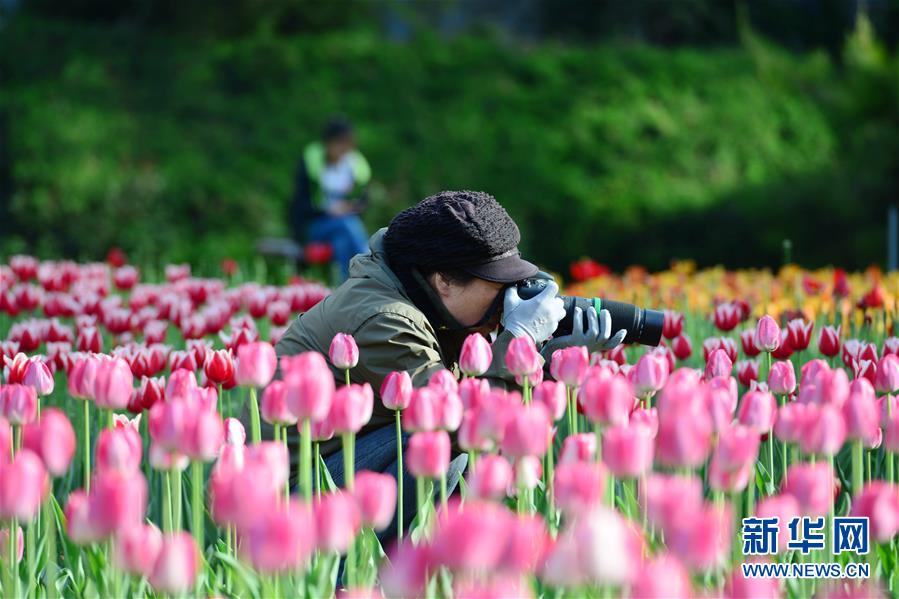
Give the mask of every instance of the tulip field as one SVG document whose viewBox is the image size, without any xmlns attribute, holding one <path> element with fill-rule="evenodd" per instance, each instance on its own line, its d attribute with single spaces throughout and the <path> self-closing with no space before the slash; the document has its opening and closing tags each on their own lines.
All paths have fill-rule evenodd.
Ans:
<svg viewBox="0 0 899 599">
<path fill-rule="evenodd" d="M 232 268 L 217 278 L 196 278 L 187 265 L 168 265 L 158 281 L 119 259 L 106 263 L 43 262 L 28 256 L 13 256 L 0 266 L 0 544 L 2 597 L 544 597 L 899 597 L 899 332 L 896 327 L 899 274 L 785 267 L 777 272 L 702 270 L 681 262 L 658 274 L 633 267 L 618 276 L 579 262 L 566 294 L 605 297 L 665 311 L 664 342 L 657 348 L 626 346 L 591 356 L 583 346 L 558 350 L 547 365 L 528 336 L 515 339 L 498 353 L 483 335 L 469 336 L 454 367 L 434 374 L 426 387 L 414 388 L 409 374 L 397 370 L 374 388 L 352 372 L 364 353 L 350 334 L 337 333 L 327 356 L 315 353 L 277 358 L 274 346 L 293 320 L 329 294 L 327 286 L 296 277 L 281 287 L 243 279 Z M 396 435 L 407 439 L 397 457 L 405 467 L 400 478 L 354 468 L 355 440 L 379 401 L 396 415 Z M 804 565 L 844 574 L 863 564 L 864 576 L 746 576 L 743 564 Z M 322 442 L 339 438 L 347 480 L 338 488 L 321 457 Z M 403 488 L 415 490 L 415 517 L 394 539 L 380 543 L 402 505 Z M 859 535 L 840 539 L 833 519 L 865 519 L 867 548 L 858 549 Z M 499 359 L 518 385 L 493 388 L 480 376 Z M 468 454 L 464 476 L 453 490 L 446 482 L 450 462 L 457 452 Z M 763 538 L 746 524 L 776 518 L 779 526 Z M 805 528 L 823 516 L 826 526 Z"/>
</svg>

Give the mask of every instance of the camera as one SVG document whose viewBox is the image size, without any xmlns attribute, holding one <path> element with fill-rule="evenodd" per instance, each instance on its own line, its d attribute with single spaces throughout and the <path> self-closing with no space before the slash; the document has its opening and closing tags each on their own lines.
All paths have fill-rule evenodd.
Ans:
<svg viewBox="0 0 899 599">
<path fill-rule="evenodd" d="M 651 346 L 658 346 L 662 336 L 664 316 L 662 311 L 641 308 L 631 304 L 599 298 L 587 298 L 559 295 L 563 299 L 566 315 L 559 323 L 554 333 L 555 336 L 563 336 L 571 333 L 573 329 L 574 307 L 580 307 L 585 313 L 592 306 L 598 311 L 605 309 L 611 314 L 612 334 L 622 329 L 628 330 L 623 342 L 630 344 L 636 343 Z M 550 279 L 547 275 L 542 277 L 538 276 L 520 281 L 516 285 L 519 296 L 523 299 L 529 299 L 542 292 Z"/>
</svg>

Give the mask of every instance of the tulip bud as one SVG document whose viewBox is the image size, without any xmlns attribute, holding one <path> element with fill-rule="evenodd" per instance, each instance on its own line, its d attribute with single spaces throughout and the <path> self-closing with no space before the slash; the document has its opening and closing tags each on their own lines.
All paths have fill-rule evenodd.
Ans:
<svg viewBox="0 0 899 599">
<path fill-rule="evenodd" d="M 840 351 L 841 346 L 840 339 L 841 327 L 836 328 L 829 326 L 824 326 L 820 331 L 818 347 L 821 354 L 830 357 L 836 356 Z"/>
<path fill-rule="evenodd" d="M 650 471 L 652 467 L 654 452 L 654 445 L 651 430 L 644 426 L 632 424 L 628 426 L 617 426 L 607 429 L 602 435 L 603 460 L 614 476 L 621 478 L 636 478 Z"/>
<path fill-rule="evenodd" d="M 281 362 L 286 392 L 286 406 L 298 421 L 309 420 L 314 423 L 327 418 L 334 399 L 335 385 L 334 377 L 323 356 L 317 352 L 305 352 L 296 356 L 284 357 Z"/>
<path fill-rule="evenodd" d="M 282 381 L 275 380 L 270 383 L 263 393 L 260 403 L 260 411 L 263 420 L 274 425 L 289 425 L 297 423 L 297 417 L 288 409 L 286 400 L 287 394 L 287 385 Z"/>
<path fill-rule="evenodd" d="M 30 450 L 24 449 L 17 453 L 14 459 L 0 468 L 0 519 L 7 520 L 17 519 L 22 523 L 29 523 L 35 518 L 39 511 L 42 503 L 49 490 L 49 479 L 45 468 L 39 457 Z"/>
<path fill-rule="evenodd" d="M 515 376 L 532 377 L 543 367 L 543 359 L 537 351 L 535 343 L 529 336 L 516 337 L 510 341 L 506 351 L 505 362 L 509 373 Z"/>
<path fill-rule="evenodd" d="M 885 393 L 893 393 L 899 390 L 899 356 L 889 354 L 882 357 L 878 362 L 876 371 L 875 386 L 878 392 Z"/>
<path fill-rule="evenodd" d="M 305 567 L 315 548 L 315 522 L 312 509 L 304 503 L 297 501 L 291 501 L 285 506 L 280 506 L 265 513 L 250 527 L 245 537 L 245 545 L 242 549 L 248 560 L 257 571 L 266 574 L 274 574 L 297 571 Z"/>
<path fill-rule="evenodd" d="M 790 494 L 797 499 L 802 515 L 814 517 L 823 516 L 827 514 L 834 501 L 835 481 L 833 471 L 827 463 L 810 464 L 798 462 L 789 467 L 782 490 L 782 494 Z"/>
<path fill-rule="evenodd" d="M 543 405 L 537 403 L 516 408 L 506 424 L 502 444 L 503 453 L 513 458 L 528 456 L 542 457 L 548 449 L 551 436 L 551 424 L 549 414 Z"/>
<path fill-rule="evenodd" d="M 118 534 L 115 541 L 113 559 L 117 568 L 123 571 L 136 576 L 150 576 L 157 559 L 162 548 L 163 536 L 160 530 L 152 524 L 139 524 L 125 529 Z"/>
<path fill-rule="evenodd" d="M 277 359 L 274 348 L 266 342 L 253 342 L 241 345 L 237 351 L 238 358 L 235 376 L 236 381 L 238 385 L 260 388 L 264 387 L 272 380 L 277 364 Z"/>
<path fill-rule="evenodd" d="M 373 394 L 369 383 L 361 385 L 350 385 L 342 386 L 335 392 L 329 415 L 329 419 L 336 433 L 356 433 L 370 420 L 373 408 Z"/>
<path fill-rule="evenodd" d="M 188 532 L 175 532 L 165 536 L 152 572 L 149 578 L 150 585 L 159 593 L 169 595 L 180 595 L 193 588 L 200 565 L 200 553 L 193 538 Z"/>
<path fill-rule="evenodd" d="M 404 371 L 395 371 L 388 374 L 382 384 L 380 391 L 380 396 L 383 404 L 387 409 L 396 410 L 402 410 L 409 406 L 412 395 L 413 389 L 411 378 L 408 372 Z"/>
<path fill-rule="evenodd" d="M 682 333 L 671 341 L 671 347 L 675 357 L 679 360 L 687 360 L 692 354 L 692 344 L 689 337 L 686 333 Z"/>
<path fill-rule="evenodd" d="M 321 552 L 336 552 L 341 554 L 345 553 L 361 527 L 361 516 L 355 499 L 347 493 L 341 492 L 337 492 L 322 495 L 315 504 L 314 512 L 316 527 L 316 545 Z"/>
<path fill-rule="evenodd" d="M 49 368 L 42 360 L 29 360 L 25 368 L 23 379 L 23 384 L 34 388 L 38 396 L 46 396 L 53 392 L 54 386 L 54 380 Z"/>
<path fill-rule="evenodd" d="M 222 384 L 227 383 L 234 378 L 234 365 L 232 356 L 230 350 L 225 349 L 216 351 L 208 350 L 203 364 L 204 368 L 204 372 L 208 380 L 214 384 Z"/>
<path fill-rule="evenodd" d="M 559 463 L 587 462 L 591 462 L 595 460 L 596 448 L 596 436 L 591 433 L 580 433 L 565 437 L 559 459 Z"/>
<path fill-rule="evenodd" d="M 12 425 L 24 425 L 34 421 L 37 414 L 37 397 L 35 388 L 20 384 L 11 384 L 0 388 L 0 415 L 4 416 Z"/>
<path fill-rule="evenodd" d="M 414 433 L 409 440 L 407 450 L 407 463 L 410 473 L 417 478 L 424 478 L 437 479 L 448 470 L 450 459 L 451 447 L 449 435 L 444 431 L 425 431 Z"/>
<path fill-rule="evenodd" d="M 381 531 L 387 528 L 393 519 L 397 498 L 397 482 L 391 475 L 367 471 L 361 471 L 355 474 L 353 495 L 357 503 L 361 517 L 362 525 L 370 527 L 377 531 Z"/>
<path fill-rule="evenodd" d="M 589 355 L 586 347 L 582 346 L 574 346 L 557 350 L 553 353 L 551 363 L 550 372 L 554 378 L 569 387 L 577 387 L 581 385 L 587 373 L 589 361 Z"/>
<path fill-rule="evenodd" d="M 768 378 L 768 385 L 771 392 L 777 395 L 792 395 L 796 387 L 796 377 L 792 362 L 788 361 L 776 361 L 771 367 Z"/>
<path fill-rule="evenodd" d="M 501 456 L 488 454 L 478 459 L 476 469 L 469 474 L 468 481 L 468 488 L 473 496 L 481 499 L 499 501 L 505 497 L 507 488 L 512 484 L 513 470 L 507 459 Z"/>
<path fill-rule="evenodd" d="M 710 353 L 708 361 L 705 368 L 704 378 L 707 380 L 718 377 L 726 377 L 730 376 L 733 369 L 733 362 L 724 349 L 716 349 Z"/>
<path fill-rule="evenodd" d="M 773 352 L 780 344 L 780 337 L 781 333 L 780 328 L 775 320 L 770 315 L 764 315 L 758 322 L 755 335 L 755 343 L 760 350 L 767 352 Z"/>
<path fill-rule="evenodd" d="M 664 310 L 663 331 L 663 336 L 667 339 L 672 340 L 678 337 L 682 332 L 684 320 L 683 314 L 669 310 Z"/>
<path fill-rule="evenodd" d="M 533 391 L 533 398 L 534 402 L 544 405 L 552 420 L 556 421 L 562 418 L 565 413 L 567 406 L 566 387 L 562 382 L 544 381 L 536 386 Z"/>
<path fill-rule="evenodd" d="M 94 384 L 94 399 L 97 406 L 104 409 L 118 410 L 126 408 L 130 400 L 133 387 L 133 375 L 127 362 L 119 357 L 111 360 L 103 360 L 97 367 Z"/>
<path fill-rule="evenodd" d="M 359 350 L 355 340 L 352 335 L 341 333 L 337 333 L 330 344 L 329 355 L 332 364 L 337 368 L 341 370 L 345 370 L 353 368 L 357 365 L 359 358 Z"/>
<path fill-rule="evenodd" d="M 606 470 L 602 464 L 597 462 L 574 462 L 570 463 L 560 463 L 554 473 L 554 490 L 557 504 L 562 511 L 571 516 L 585 512 L 602 501 L 604 494 L 606 482 Z"/>
<path fill-rule="evenodd" d="M 491 345 L 485 337 L 479 333 L 473 333 L 466 338 L 462 347 L 459 360 L 459 367 L 462 373 L 468 376 L 473 377 L 479 376 L 485 373 L 489 368 L 493 358 Z"/>
</svg>

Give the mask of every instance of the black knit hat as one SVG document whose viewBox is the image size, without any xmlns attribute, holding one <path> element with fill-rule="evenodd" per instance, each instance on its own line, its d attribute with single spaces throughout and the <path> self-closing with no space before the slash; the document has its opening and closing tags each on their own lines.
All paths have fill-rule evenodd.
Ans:
<svg viewBox="0 0 899 599">
<path fill-rule="evenodd" d="M 520 238 L 519 229 L 503 207 L 490 194 L 474 191 L 444 191 L 426 198 L 416 205 L 401 212 L 391 221 L 384 239 L 388 259 L 394 267 L 417 267 L 431 270 L 450 269 L 462 270 L 482 279 L 504 283 L 512 283 L 535 275 L 539 271 L 536 266 L 522 259 L 517 248 Z"/>
</svg>

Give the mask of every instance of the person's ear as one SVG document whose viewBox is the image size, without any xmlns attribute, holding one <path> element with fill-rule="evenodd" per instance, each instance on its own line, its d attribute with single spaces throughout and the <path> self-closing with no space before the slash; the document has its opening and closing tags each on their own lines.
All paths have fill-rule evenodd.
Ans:
<svg viewBox="0 0 899 599">
<path fill-rule="evenodd" d="M 430 283 L 440 298 L 443 299 L 453 296 L 453 292 L 452 285 L 448 277 L 446 277 L 443 273 L 435 272 L 430 276 Z"/>
</svg>

